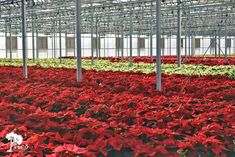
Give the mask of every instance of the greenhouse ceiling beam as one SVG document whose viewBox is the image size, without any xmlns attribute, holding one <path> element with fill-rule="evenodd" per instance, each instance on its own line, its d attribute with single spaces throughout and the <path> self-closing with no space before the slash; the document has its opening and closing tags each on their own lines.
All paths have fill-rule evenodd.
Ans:
<svg viewBox="0 0 235 157">
<path fill-rule="evenodd" d="M 219 7 L 232 7 L 235 3 L 235 2 L 229 2 L 231 3 L 227 3 L 213 4 L 205 5 L 205 3 L 201 4 L 199 8 L 212 7 L 210 8 Z M 110 6 L 106 6 L 102 5 L 98 6 L 95 6 L 96 9 L 100 9 L 102 13 L 105 10 L 102 8 L 106 7 L 110 8 L 112 7 L 116 7 L 115 4 L 110 4 Z M 127 3 L 120 3 L 123 5 L 118 4 L 117 7 L 118 7 L 122 6 L 128 8 L 128 10 L 131 5 L 134 5 L 129 2 Z M 196 4 L 193 5 L 185 6 L 184 5 L 182 9 L 186 10 L 189 9 L 194 9 L 196 8 Z M 47 7 L 48 8 L 43 8 L 43 10 L 48 9 L 48 10 L 55 9 L 55 11 L 59 8 L 64 5 L 63 3 L 63 5 L 59 5 L 53 8 Z M 172 8 L 166 8 L 167 11 L 172 10 L 176 10 L 176 6 L 172 6 Z M 39 8 L 34 10 L 35 12 L 38 11 L 42 11 L 42 7 L 40 6 Z M 74 8 L 73 3 L 72 2 L 71 5 L 66 6 L 69 7 L 72 9 Z M 82 10 L 88 10 L 91 8 L 89 7 L 83 7 Z M 33 10 L 34 9 L 29 9 L 29 11 Z M 112 10 L 113 10 L 115 11 L 116 10 L 112 8 Z M 119 8 L 115 9 L 118 10 L 119 10 Z M 138 5 L 138 4 L 139 3 L 135 4 Z M 143 3 L 142 1 L 141 3 Z M 146 8 L 145 9 L 146 11 Z"/>
<path fill-rule="evenodd" d="M 207 15 L 209 16 L 203 15 L 197 16 L 193 16 L 189 15 L 193 18 L 191 19 L 200 18 L 204 19 L 208 18 L 212 18 L 213 17 L 218 19 L 219 20 L 223 20 L 223 18 L 227 16 L 231 16 L 232 17 L 231 19 L 235 18 L 234 17 L 234 15 L 230 15 L 226 14 L 223 15 L 220 14 L 216 15 Z M 48 20 L 48 16 L 44 17 L 37 16 L 38 18 L 38 20 L 40 20 L 44 22 L 47 20 Z M 69 17 L 66 18 L 62 16 L 63 21 L 67 21 L 69 20 L 73 21 L 74 19 L 74 17 L 73 16 Z M 20 17 L 19 17 L 10 18 L 14 21 L 15 20 L 19 21 Z M 142 20 L 143 23 L 146 24 L 143 22 L 148 22 L 149 18 L 150 18 L 152 17 L 147 17 L 146 20 Z M 9 17 L 2 17 L 2 22 L 6 21 L 3 19 L 9 19 Z M 168 21 L 175 19 L 175 17 L 172 17 L 172 19 L 170 18 L 165 19 L 165 21 L 170 20 Z M 187 17 L 182 17 L 182 20 L 185 20 L 186 18 Z M 218 15 L 222 16 L 220 17 L 222 18 L 218 18 Z M 53 19 L 55 16 L 54 14 L 54 16 Z M 137 21 L 139 20 L 138 18 Z"/>
<path fill-rule="evenodd" d="M 214 22 L 210 24 L 210 23 L 206 25 L 204 25 L 204 22 L 206 21 L 202 21 L 199 23 L 195 23 L 195 25 L 191 27 L 199 28 L 204 27 L 209 27 L 214 28 L 219 27 L 216 25 L 225 26 L 225 24 L 220 22 L 224 20 L 217 20 L 215 21 L 214 19 Z M 40 21 L 40 22 L 38 21 L 39 24 L 44 24 L 44 26 L 47 27 L 53 24 L 47 23 L 49 24 L 45 24 L 46 23 L 46 19 L 45 21 Z M 68 24 L 72 25 L 73 23 L 74 22 L 69 23 L 71 22 L 65 23 L 66 22 L 62 23 L 63 26 L 61 27 L 68 28 Z M 12 22 L 12 26 L 14 27 L 14 29 L 20 28 L 19 24 L 13 23 Z M 228 25 L 228 27 L 233 27 L 235 23 L 235 21 L 230 21 L 230 23 L 226 25 Z M 171 25 L 173 26 L 167 27 L 165 27 L 167 30 L 167 28 L 171 28 L 174 29 L 173 25 L 175 25 L 175 24 L 167 23 L 167 21 L 165 25 Z M 143 23 L 142 27 L 150 29 L 147 25 L 147 20 L 146 23 Z M 117 25 L 114 27 L 121 27 L 121 25 Z M 176 24 L 177 20 L 174 20 L 174 21 Z M 186 20 L 182 20 L 183 23 Z M 30 30 L 31 30 L 31 26 L 30 28 L 27 29 Z M 194 19 L 194 21 L 197 20 L 199 19 Z M 138 22 L 134 22 L 132 23 L 136 23 Z M 2 29 L 0 30 L 3 30 L 3 26 Z M 126 22 L 125 25 L 127 25 Z M 65 30 L 67 29 L 62 29 Z M 164 20 L 163 22 L 165 22 Z M 113 25 L 112 23 L 111 25 Z M 164 24 L 163 26 L 164 28 Z M 103 28 L 105 28 L 104 26 Z"/>
<path fill-rule="evenodd" d="M 48 18 L 48 14 L 52 14 L 52 13 L 56 14 L 59 12 L 57 11 L 52 11 L 54 12 L 49 11 L 47 12 L 39 13 L 42 15 L 45 13 L 45 14 Z M 68 14 L 68 10 L 64 10 L 65 13 L 66 11 L 66 14 Z M 101 14 L 102 15 L 102 12 L 98 13 L 96 14 Z M 89 16 L 86 16 L 86 18 L 89 18 Z M 62 9 L 61 13 L 63 11 L 63 10 Z M 70 11 L 73 12 L 73 10 Z M 135 12 L 136 14 L 138 13 L 136 12 Z M 110 12 L 109 14 L 111 15 Z M 75 14 L 70 14 L 73 15 Z M 163 16 L 165 15 L 164 13 Z M 214 7 L 213 9 L 215 9 Z M 117 11 L 116 13 L 118 13 Z M 214 11 L 213 13 L 215 13 Z M 54 16 L 53 14 L 52 16 Z M 221 8 L 220 9 L 221 11 Z M 232 13 L 232 10 L 231 11 Z M 191 12 L 191 14 L 192 14 L 192 13 Z M 16 15 L 15 14 L 15 16 L 16 16 Z M 101 17 L 102 17 L 103 16 L 101 16 Z"/>
</svg>

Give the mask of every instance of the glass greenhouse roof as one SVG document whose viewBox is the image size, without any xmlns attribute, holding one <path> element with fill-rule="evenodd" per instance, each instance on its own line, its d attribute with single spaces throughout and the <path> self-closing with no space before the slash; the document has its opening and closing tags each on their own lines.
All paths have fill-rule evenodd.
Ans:
<svg viewBox="0 0 235 157">
<path fill-rule="evenodd" d="M 148 35 L 152 32 L 155 33 L 156 19 L 156 0 L 81 0 L 81 4 L 82 8 L 81 13 L 81 27 L 83 33 L 90 33 L 92 22 L 97 25 L 98 29 L 101 34 L 112 33 L 116 34 L 122 31 L 128 36 L 130 25 L 130 18 L 132 18 L 133 24 L 133 33 L 136 34 Z M 176 34 L 177 29 L 177 10 L 180 9 L 182 20 L 181 22 L 182 26 L 187 26 L 189 32 L 192 34 L 201 35 L 199 34 L 210 35 L 220 31 L 223 35 L 225 26 L 228 28 L 228 35 L 235 35 L 235 0 L 180 0 L 178 4 L 178 0 L 161 0 L 161 13 L 162 33 L 163 35 Z M 62 32 L 74 33 L 75 19 L 75 0 L 28 0 L 26 9 L 27 11 L 27 31 L 31 31 L 32 22 L 35 24 L 39 32 L 49 35 L 53 27 L 61 20 L 62 24 Z M 7 25 L 12 24 L 12 31 L 16 33 L 20 33 L 21 15 L 21 0 L 0 0 L 0 31 L 4 32 Z M 186 27 L 182 27 L 183 32 Z"/>
</svg>

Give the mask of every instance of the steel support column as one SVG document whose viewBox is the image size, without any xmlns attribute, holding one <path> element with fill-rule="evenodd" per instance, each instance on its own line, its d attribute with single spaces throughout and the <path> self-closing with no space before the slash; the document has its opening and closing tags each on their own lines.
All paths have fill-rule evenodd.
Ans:
<svg viewBox="0 0 235 157">
<path fill-rule="evenodd" d="M 99 45 L 98 52 L 98 60 L 101 56 L 101 40 L 100 33 L 98 33 L 98 41 Z"/>
<path fill-rule="evenodd" d="M 81 4 L 80 0 L 76 0 L 76 33 L 77 41 L 76 39 L 77 51 L 77 81 L 80 82 L 82 78 L 82 65 L 81 52 L 82 54 L 81 49 Z"/>
<path fill-rule="evenodd" d="M 188 56 L 191 56 L 191 47 L 192 49 L 191 45 L 191 41 L 192 37 L 193 36 L 189 35 L 188 40 Z"/>
<path fill-rule="evenodd" d="M 22 4 L 22 9 L 21 7 L 22 11 L 22 49 L 23 53 L 22 51 L 23 57 L 23 76 L 24 78 L 28 78 L 27 67 L 27 54 L 26 50 L 27 44 L 26 29 L 26 7 L 25 2 L 26 4 L 25 0 L 21 0 Z"/>
<path fill-rule="evenodd" d="M 12 62 L 12 22 L 10 18 L 9 31 L 10 29 L 10 38 L 9 42 L 10 48 L 10 62 Z"/>
<path fill-rule="evenodd" d="M 55 20 L 54 25 L 54 58 L 56 58 L 57 57 L 56 52 L 56 25 L 57 25 Z"/>
<path fill-rule="evenodd" d="M 117 52 L 118 57 L 120 57 L 120 51 L 119 46 L 121 45 L 118 45 Z M 117 38 L 120 42 L 119 34 L 120 36 L 119 32 L 119 28 L 118 30 L 118 36 Z M 119 44 L 120 44 L 120 43 L 119 42 Z"/>
<path fill-rule="evenodd" d="M 132 59 L 133 61 L 132 57 L 133 59 L 132 48 L 132 40 L 133 26 L 132 15 L 132 11 L 130 14 L 130 61 L 129 66 L 132 66 L 133 64 Z"/>
<path fill-rule="evenodd" d="M 210 47 L 210 55 L 212 55 L 212 47 L 211 45 Z M 211 39 L 212 41 L 211 35 L 210 37 L 210 46 L 211 44 Z"/>
<path fill-rule="evenodd" d="M 54 45 L 53 40 L 53 32 L 51 35 L 51 45 L 52 43 L 51 47 L 52 45 L 51 50 L 51 56 L 53 59 L 53 49 Z"/>
<path fill-rule="evenodd" d="M 148 48 L 147 56 L 150 56 L 150 42 L 149 37 L 150 39 L 150 32 L 148 35 L 148 40 L 147 38 L 148 45 L 147 50 Z"/>
<path fill-rule="evenodd" d="M 185 62 L 187 59 L 187 23 L 185 23 Z"/>
<path fill-rule="evenodd" d="M 67 43 L 67 32 L 65 32 L 65 56 L 68 56 Z"/>
<path fill-rule="evenodd" d="M 233 38 L 233 54 L 235 54 L 235 38 Z"/>
<path fill-rule="evenodd" d="M 150 56 L 152 61 L 153 53 L 153 34 L 152 30 L 153 32 L 152 27 L 151 25 L 150 36 Z"/>
<path fill-rule="evenodd" d="M 121 32 L 122 30 L 121 35 L 121 56 L 124 57 L 124 32 L 123 23 L 123 19 L 122 21 L 122 28 Z"/>
<path fill-rule="evenodd" d="M 96 18 L 96 59 L 98 59 L 98 51 L 99 47 L 98 34 L 98 18 Z"/>
<path fill-rule="evenodd" d="M 140 32 L 138 32 L 137 40 L 138 44 L 138 46 L 137 44 L 138 48 L 137 53 L 139 54 L 137 54 L 139 58 L 140 56 L 140 42 L 139 44 L 140 36 Z"/>
<path fill-rule="evenodd" d="M 104 53 L 104 57 L 106 57 L 106 44 L 105 46 L 106 42 L 105 40 L 106 40 L 105 36 L 106 37 L 104 33 L 104 46 L 103 44 L 104 48 L 104 51 L 103 49 Z"/>
<path fill-rule="evenodd" d="M 94 38 L 93 36 L 94 30 L 93 26 L 94 28 L 93 23 L 93 19 L 94 21 L 93 17 L 93 13 L 92 12 L 91 25 L 91 64 L 94 65 L 94 40 L 93 42 Z"/>
<path fill-rule="evenodd" d="M 108 23 L 107 21 L 108 25 L 107 23 L 108 27 L 107 37 L 107 41 L 109 41 L 109 35 L 110 27 L 109 29 L 110 25 L 110 16 L 108 14 Z M 107 55 L 109 58 L 109 42 L 107 45 Z"/>
<path fill-rule="evenodd" d="M 177 11 L 177 56 L 178 64 L 177 64 L 179 68 L 181 65 L 181 13 L 180 2 L 181 4 L 180 0 L 177 0 L 177 8 L 178 6 Z"/>
<path fill-rule="evenodd" d="M 221 35 L 219 33 L 218 45 L 219 53 L 219 58 L 221 55 Z"/>
<path fill-rule="evenodd" d="M 192 34 L 191 39 L 191 56 L 194 56 L 195 54 L 195 38 Z"/>
<path fill-rule="evenodd" d="M 8 29 L 7 31 L 8 26 L 7 28 L 7 23 L 6 21 L 5 32 L 5 48 L 6 58 L 8 58 L 7 44 L 7 35 Z"/>
<path fill-rule="evenodd" d="M 33 15 L 32 17 L 32 52 L 33 64 L 35 61 L 35 41 L 34 30 L 34 26 Z"/>
<path fill-rule="evenodd" d="M 172 32 L 170 32 L 170 44 L 169 49 L 170 53 L 169 51 L 171 57 L 172 54 L 172 42 L 171 44 L 172 40 L 171 37 L 172 39 Z"/>
<path fill-rule="evenodd" d="M 217 57 L 217 37 L 216 34 L 214 39 L 215 41 L 214 40 L 215 47 L 215 57 Z"/>
<path fill-rule="evenodd" d="M 39 42 L 38 31 L 38 27 L 36 30 L 36 58 L 39 58 Z"/>
<path fill-rule="evenodd" d="M 61 59 L 62 55 L 62 36 L 61 23 L 61 14 L 59 17 L 59 53 L 60 63 L 62 63 L 62 57 Z"/>
<path fill-rule="evenodd" d="M 228 59 L 227 56 L 227 49 L 228 45 L 227 36 L 227 22 L 226 20 L 225 27 L 225 61 L 226 63 Z"/>
<path fill-rule="evenodd" d="M 116 34 L 114 35 L 115 41 L 115 57 L 117 57 L 117 49 L 116 44 L 117 40 L 116 42 L 117 35 Z"/>
<path fill-rule="evenodd" d="M 161 41 L 161 9 L 160 11 L 161 7 L 161 0 L 156 0 L 156 38 L 157 36 L 156 45 L 157 52 L 156 63 L 156 87 L 157 91 L 161 91 L 162 90 L 161 69 L 161 43 L 160 45 Z"/>
<path fill-rule="evenodd" d="M 153 6 L 152 8 L 153 4 L 152 2 L 151 4 L 151 11 L 150 9 L 151 13 L 151 17 L 150 28 L 150 55 L 151 61 L 153 58 L 153 21 L 152 23 L 153 19 Z"/>
<path fill-rule="evenodd" d="M 74 57 L 76 57 L 76 27 L 74 27 L 74 35 L 73 33 L 74 41 Z"/>
<path fill-rule="evenodd" d="M 81 40 L 82 40 L 82 45 L 83 43 L 81 50 L 82 48 L 82 56 L 85 56 L 85 48 L 84 37 L 85 35 L 83 33 Z"/>
<path fill-rule="evenodd" d="M 121 25 L 121 53 L 122 59 L 124 56 L 124 22 L 123 24 L 124 19 L 122 16 Z M 122 10 L 122 15 L 123 13 L 123 8 Z"/>
<path fill-rule="evenodd" d="M 161 39 L 162 43 L 162 56 L 165 56 L 165 37 L 163 35 Z"/>
<path fill-rule="evenodd" d="M 127 40 L 126 39 L 127 51 L 127 55 L 128 57 L 129 49 L 129 43 L 128 36 L 126 36 Z"/>
</svg>

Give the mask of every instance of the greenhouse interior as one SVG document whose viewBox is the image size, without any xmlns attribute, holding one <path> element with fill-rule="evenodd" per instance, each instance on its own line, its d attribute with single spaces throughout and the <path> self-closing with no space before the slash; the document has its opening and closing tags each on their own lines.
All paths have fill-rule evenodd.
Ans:
<svg viewBox="0 0 235 157">
<path fill-rule="evenodd" d="M 235 157 L 235 0 L 0 0 L 0 156 L 13 157 Z"/>
</svg>

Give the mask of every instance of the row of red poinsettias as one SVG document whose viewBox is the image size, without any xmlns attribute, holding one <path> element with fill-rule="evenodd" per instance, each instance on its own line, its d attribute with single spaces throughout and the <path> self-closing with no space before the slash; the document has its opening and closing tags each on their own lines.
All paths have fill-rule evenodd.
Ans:
<svg viewBox="0 0 235 157">
<path fill-rule="evenodd" d="M 15 155 L 18 156 L 74 156 L 78 154 L 89 157 L 103 156 L 114 157 L 151 156 L 155 157 L 160 156 L 178 156 L 179 152 L 184 153 L 188 156 L 207 156 L 211 155 L 220 156 L 232 155 L 234 146 L 233 141 L 235 137 L 234 120 L 234 106 L 235 81 L 222 76 L 188 77 L 177 75 L 163 75 L 164 90 L 160 93 L 155 91 L 155 78 L 154 74 L 148 75 L 137 73 L 107 72 L 84 71 L 84 77 L 82 83 L 77 83 L 74 77 L 75 70 L 63 69 L 45 69 L 33 67 L 29 68 L 30 79 L 24 79 L 20 76 L 22 72 L 20 68 L 8 67 L 1 67 L 0 72 L 0 131 L 0 151 L 1 156 L 8 155 L 6 151 L 9 147 L 9 143 L 5 138 L 6 133 L 13 131 L 23 136 L 24 140 L 23 144 L 28 145 L 28 150 L 16 150 Z"/>
<path fill-rule="evenodd" d="M 201 64 L 210 66 L 221 65 L 235 65 L 235 57 L 228 57 L 226 61 L 224 57 L 183 57 L 185 56 L 181 57 L 183 65 L 184 64 Z M 133 57 L 133 62 L 136 63 L 142 62 L 147 63 L 155 63 L 156 61 L 156 57 L 148 57 L 146 56 L 136 57 L 137 56 Z M 161 60 L 163 64 L 177 64 L 177 56 L 163 56 Z M 111 61 L 112 62 L 116 62 L 129 61 L 130 58 L 128 57 L 102 57 L 99 59 L 106 59 Z M 72 56 L 70 57 L 62 57 L 65 58 L 69 59 L 73 59 L 76 57 L 72 57 Z M 84 59 L 91 59 L 91 57 L 84 57 Z"/>
</svg>

